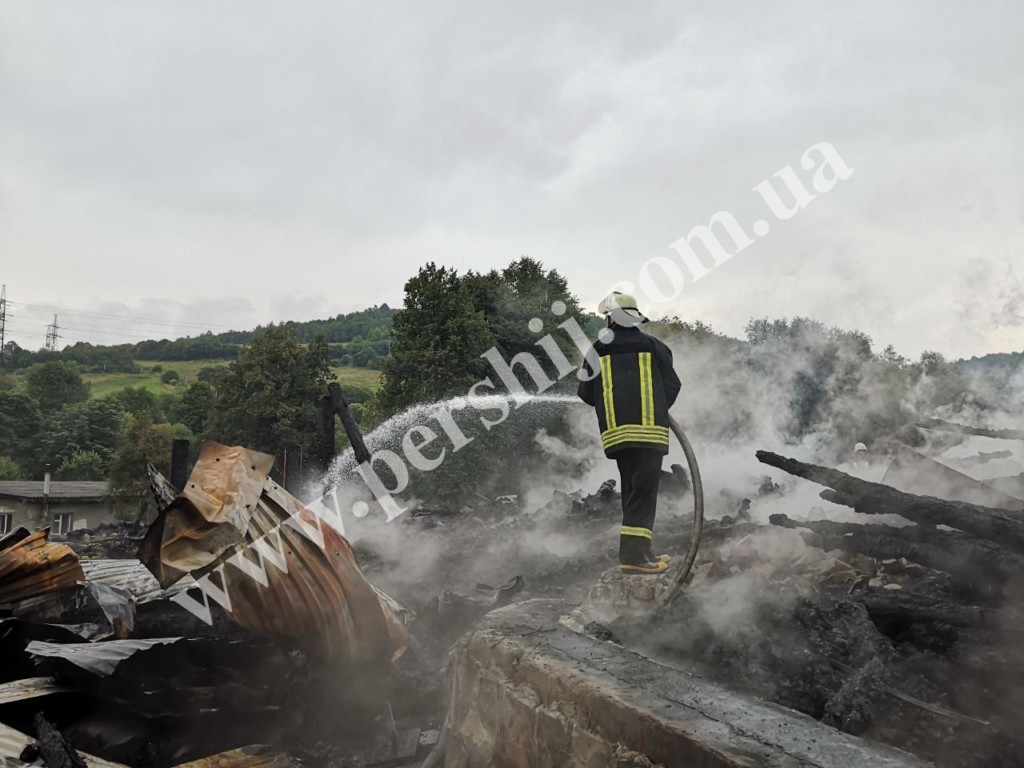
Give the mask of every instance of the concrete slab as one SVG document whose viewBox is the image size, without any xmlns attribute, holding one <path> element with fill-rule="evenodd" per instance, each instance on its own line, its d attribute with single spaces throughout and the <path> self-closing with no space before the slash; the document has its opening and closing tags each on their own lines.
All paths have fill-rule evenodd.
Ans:
<svg viewBox="0 0 1024 768">
<path fill-rule="evenodd" d="M 681 766 L 688 768 L 920 768 L 926 764 L 909 755 L 844 734 L 799 713 L 736 693 L 693 675 L 664 666 L 618 646 L 571 632 L 559 623 L 559 617 L 574 607 L 562 601 L 534 600 L 494 611 L 454 646 L 449 662 L 450 698 L 445 765 L 449 768 L 497 767 L 570 768 Z"/>
</svg>

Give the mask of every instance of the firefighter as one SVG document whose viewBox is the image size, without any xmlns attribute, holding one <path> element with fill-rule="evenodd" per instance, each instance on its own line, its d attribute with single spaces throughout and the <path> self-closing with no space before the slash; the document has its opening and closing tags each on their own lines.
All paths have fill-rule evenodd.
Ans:
<svg viewBox="0 0 1024 768">
<path fill-rule="evenodd" d="M 648 321 L 639 311 L 634 296 L 615 292 L 600 303 L 599 312 L 606 317 L 608 328 L 592 346 L 601 370 L 593 370 L 590 361 L 596 357 L 589 353 L 584 365 L 589 378 L 579 384 L 578 395 L 583 401 L 595 408 L 605 454 L 616 461 L 619 470 L 623 518 L 619 544 L 620 569 L 627 574 L 657 574 L 668 570 L 668 555 L 655 556 L 652 552 L 652 537 L 663 458 L 669 451 L 669 410 L 679 394 L 681 383 L 673 368 L 672 353 L 663 342 L 642 332 L 638 326 Z"/>
</svg>

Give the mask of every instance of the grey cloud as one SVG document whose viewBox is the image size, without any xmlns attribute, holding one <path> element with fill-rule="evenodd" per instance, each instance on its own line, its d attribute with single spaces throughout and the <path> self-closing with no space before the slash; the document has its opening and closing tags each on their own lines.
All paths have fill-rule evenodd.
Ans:
<svg viewBox="0 0 1024 768">
<path fill-rule="evenodd" d="M 998 274 L 1022 233 L 1024 100 L 1024 49 L 1017 43 L 1024 7 L 1008 1 L 970 8 L 926 2 L 770 6 L 749 2 L 631 5 L 612 3 L 303 3 L 8 2 L 0 9 L 0 251 L 11 290 L 44 302 L 48 291 L 78 289 L 80 309 L 108 300 L 137 307 L 133 286 L 159 274 L 166 299 L 218 305 L 225 294 L 249 303 L 212 317 L 228 322 L 316 308 L 330 314 L 381 301 L 398 304 L 405 279 L 428 258 L 475 270 L 502 265 L 525 252 L 560 270 L 585 301 L 594 303 L 610 282 L 634 278 L 641 265 L 717 210 L 728 209 L 748 222 L 759 210 L 751 188 L 819 141 L 831 141 L 856 171 L 853 177 L 660 311 L 702 318 L 732 334 L 752 315 L 816 315 L 827 323 L 856 326 L 912 355 L 927 347 L 965 356 L 1007 344 L 994 312 L 949 312 L 935 297 L 972 307 L 995 297 L 953 285 L 962 263 L 978 254 Z"/>
</svg>

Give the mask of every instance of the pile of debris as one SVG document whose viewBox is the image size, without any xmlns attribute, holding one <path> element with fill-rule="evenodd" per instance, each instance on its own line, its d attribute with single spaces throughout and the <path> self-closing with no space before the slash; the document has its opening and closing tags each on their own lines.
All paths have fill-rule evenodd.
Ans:
<svg viewBox="0 0 1024 768">
<path fill-rule="evenodd" d="M 0 764 L 281 767 L 303 763 L 326 766 L 423 765 L 434 762 L 446 704 L 443 668 L 449 645 L 492 609 L 529 598 L 558 596 L 586 606 L 569 617 L 579 631 L 799 711 L 835 727 L 910 751 L 945 768 L 1006 768 L 1024 765 L 1024 744 L 1016 730 L 1024 689 L 1018 634 L 1024 627 L 1024 513 L 1012 485 L 966 482 L 960 470 L 896 448 L 874 481 L 762 451 L 757 456 L 765 466 L 826 486 L 824 501 L 873 516 L 871 525 L 794 507 L 775 477 L 753 477 L 735 492 L 715 495 L 688 587 L 671 606 L 652 612 L 674 576 L 626 578 L 617 573 L 614 545 L 622 501 L 613 480 L 589 495 L 555 493 L 540 513 L 526 514 L 517 497 L 504 497 L 459 511 L 421 508 L 402 518 L 389 533 L 403 544 L 391 550 L 369 535 L 356 553 L 328 518 L 299 502 L 270 478 L 271 456 L 208 442 L 180 492 L 154 471 L 150 474 L 159 517 L 145 530 L 110 528 L 52 542 L 45 531 L 16 530 L 0 544 Z M 692 532 L 667 510 L 687 508 L 691 486 L 687 472 L 675 466 L 664 477 L 658 544 L 664 551 L 685 552 Z M 408 587 L 412 542 L 431 553 L 432 577 Z M 915 481 L 942 489 L 950 498 L 912 492 Z M 959 467 L 982 466 L 1005 459 L 995 451 Z"/>
<path fill-rule="evenodd" d="M 1009 768 L 1024 765 L 1024 742 L 1019 735 L 1019 712 L 1024 703 L 1024 676 L 1019 638 L 1024 626 L 1024 512 L 911 493 L 764 451 L 756 455 L 764 464 L 827 487 L 820 497 L 864 515 L 885 516 L 885 525 L 827 520 L 821 507 L 799 516 L 771 513 L 768 526 L 735 519 L 710 521 L 689 587 L 668 611 L 611 622 L 611 635 L 646 654 L 805 713 L 842 730 L 896 746 L 947 768 Z M 987 493 L 991 490 L 966 484 L 966 494 Z"/>
<path fill-rule="evenodd" d="M 406 610 L 366 581 L 346 540 L 267 477 L 273 457 L 208 442 L 180 495 L 157 473 L 152 477 L 160 514 L 143 539 L 138 559 L 86 559 L 66 543 L 50 541 L 46 529 L 33 533 L 21 528 L 0 540 L 0 753 L 0 764 L 171 766 L 286 766 L 306 760 L 329 766 L 418 765 L 434 747 L 443 713 L 443 685 L 410 649 Z"/>
</svg>

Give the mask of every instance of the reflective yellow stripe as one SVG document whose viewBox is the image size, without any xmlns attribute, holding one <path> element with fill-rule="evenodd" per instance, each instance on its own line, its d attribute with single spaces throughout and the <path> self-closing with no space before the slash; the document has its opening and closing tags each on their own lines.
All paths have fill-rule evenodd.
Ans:
<svg viewBox="0 0 1024 768">
<path fill-rule="evenodd" d="M 653 378 L 651 362 L 652 356 L 650 352 L 640 352 L 638 357 L 640 380 L 641 412 L 642 425 L 647 426 L 654 425 Z"/>
<path fill-rule="evenodd" d="M 638 442 L 665 445 L 669 445 L 669 432 L 667 427 L 634 425 L 625 425 L 612 429 L 606 430 L 602 435 L 602 444 L 605 449 L 626 442 Z"/>
<path fill-rule="evenodd" d="M 669 442 L 667 439 L 649 436 L 631 436 L 627 435 L 610 441 L 604 442 L 602 447 L 606 451 L 615 446 L 625 443 L 647 443 L 660 446 L 668 446 Z"/>
<path fill-rule="evenodd" d="M 645 427 L 649 425 L 648 420 L 647 386 L 646 381 L 646 369 L 644 363 L 644 353 L 638 353 L 639 384 L 640 394 L 641 418 L 641 424 Z"/>
<path fill-rule="evenodd" d="M 605 442 L 622 437 L 631 436 L 641 436 L 659 439 L 668 442 L 669 436 L 667 430 L 655 427 L 635 427 L 630 429 L 619 428 L 615 430 L 611 430 L 602 434 L 602 441 Z"/>
<path fill-rule="evenodd" d="M 655 425 L 655 405 L 653 381 L 652 353 L 645 353 L 646 357 L 648 392 L 649 416 L 649 424 Z"/>
<path fill-rule="evenodd" d="M 611 429 L 606 430 L 602 434 L 602 439 L 607 439 L 621 435 L 625 433 L 642 434 L 663 437 L 667 440 L 669 436 L 669 431 L 667 427 L 656 426 L 646 426 L 631 424 L 633 425 L 624 425 Z"/>
<path fill-rule="evenodd" d="M 652 531 L 649 529 L 639 527 L 623 526 L 621 528 L 621 535 L 626 536 L 633 536 L 651 539 L 652 537 Z"/>
<path fill-rule="evenodd" d="M 668 432 L 657 429 L 658 428 L 642 427 L 629 430 L 617 430 L 611 433 L 604 433 L 601 440 L 605 442 L 622 437 L 635 436 L 640 436 L 658 439 L 668 442 Z"/>
<path fill-rule="evenodd" d="M 614 429 L 617 425 L 614 404 L 614 396 L 612 374 L 612 366 L 610 356 L 605 356 L 600 358 L 601 362 L 603 395 L 607 425 L 608 429 Z"/>
</svg>

